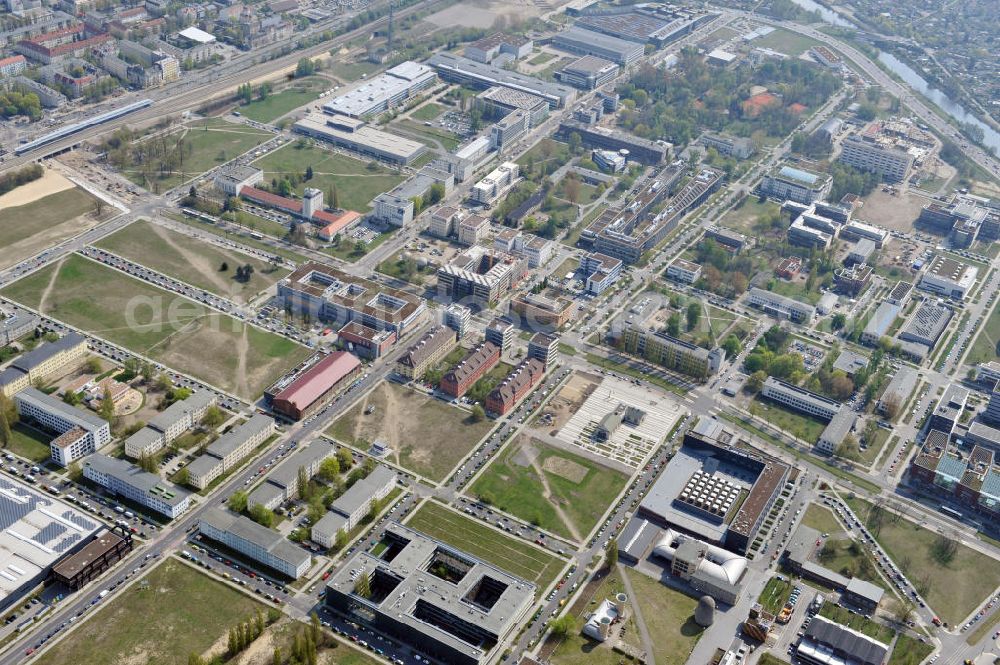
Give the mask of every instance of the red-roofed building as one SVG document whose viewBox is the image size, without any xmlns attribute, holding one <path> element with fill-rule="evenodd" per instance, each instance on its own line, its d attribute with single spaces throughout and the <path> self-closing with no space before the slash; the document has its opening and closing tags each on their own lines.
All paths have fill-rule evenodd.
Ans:
<svg viewBox="0 0 1000 665">
<path fill-rule="evenodd" d="M 325 211 L 318 211 L 313 214 L 312 222 L 323 225 L 317 232 L 317 236 L 321 239 L 327 242 L 331 241 L 337 233 L 345 230 L 361 220 L 362 215 L 354 211 L 346 210 L 338 213 Z"/>
<path fill-rule="evenodd" d="M 300 215 L 302 211 L 302 202 L 265 191 L 254 187 L 244 186 L 240 191 L 240 196 L 256 203 L 294 214 Z"/>
<path fill-rule="evenodd" d="M 272 409 L 275 413 L 297 421 L 306 417 L 318 409 L 331 398 L 345 389 L 361 372 L 362 366 L 357 357 L 345 351 L 335 351 L 323 358 L 307 369 L 285 386 L 279 384 L 265 393 L 265 399 L 269 401 Z M 279 388 L 272 392 L 275 387 Z"/>
<path fill-rule="evenodd" d="M 523 361 L 497 386 L 489 393 L 485 401 L 486 412 L 498 417 L 510 412 L 520 400 L 541 381 L 545 374 L 546 370 L 545 364 L 537 358 L 528 358 Z"/>
<path fill-rule="evenodd" d="M 39 40 L 43 35 L 33 40 L 24 40 L 17 45 L 17 49 L 28 58 L 49 65 L 52 61 L 69 56 L 82 56 L 88 50 L 112 40 L 111 36 L 107 34 L 100 34 L 89 38 L 65 42 L 58 40 L 58 45 L 52 46 L 45 42 Z"/>
<path fill-rule="evenodd" d="M 16 55 L 14 56 L 0 59 L 0 78 L 5 78 L 18 75 L 26 68 L 26 58 L 22 55 Z"/>
</svg>

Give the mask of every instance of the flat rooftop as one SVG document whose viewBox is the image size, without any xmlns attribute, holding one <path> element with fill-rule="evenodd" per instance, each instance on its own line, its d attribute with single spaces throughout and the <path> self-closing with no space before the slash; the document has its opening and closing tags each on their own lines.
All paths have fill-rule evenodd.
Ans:
<svg viewBox="0 0 1000 665">
<path fill-rule="evenodd" d="M 356 553 L 328 580 L 327 589 L 350 597 L 351 601 L 385 614 L 430 638 L 477 659 L 483 659 L 510 631 L 514 630 L 534 601 L 536 586 L 451 546 L 395 522 L 388 522 L 382 539 L 390 545 L 377 557 L 363 550 Z M 449 622 L 471 624 L 480 633 L 486 633 L 495 638 L 495 644 L 472 643 L 461 637 L 459 630 L 449 630 Z M 365 599 L 353 594 L 355 584 L 350 570 L 359 570 L 371 576 L 372 597 Z M 430 569 L 447 568 L 450 580 L 443 579 Z"/>
<path fill-rule="evenodd" d="M 5 475 L 0 477 L 0 605 L 9 595 L 24 591 L 23 586 L 37 581 L 52 565 L 91 538 L 103 526 L 99 521 L 59 500 L 41 492 L 31 486 Z"/>
</svg>

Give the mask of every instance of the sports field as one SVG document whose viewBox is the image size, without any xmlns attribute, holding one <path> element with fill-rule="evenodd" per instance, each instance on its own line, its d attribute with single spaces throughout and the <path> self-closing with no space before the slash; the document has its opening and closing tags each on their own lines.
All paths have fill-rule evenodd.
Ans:
<svg viewBox="0 0 1000 665">
<path fill-rule="evenodd" d="M 628 480 L 625 474 L 599 464 L 584 457 L 549 446 L 529 436 L 521 436 L 511 444 L 489 465 L 472 486 L 471 491 L 501 509 L 559 535 L 583 541 L 603 515 L 612 499 L 621 492 Z"/>
<path fill-rule="evenodd" d="M 70 663 L 93 665 L 118 665 L 125 663 L 152 665 L 172 665 L 187 662 L 190 653 L 203 654 L 221 641 L 223 651 L 227 632 L 233 626 L 259 613 L 266 613 L 268 608 L 250 597 L 174 559 L 168 559 L 98 609 L 36 661 L 40 665 L 63 665 Z M 150 624 L 155 616 L 155 627 Z"/>
<path fill-rule="evenodd" d="M 556 577 L 565 564 L 561 559 L 531 544 L 508 535 L 433 501 L 428 501 L 412 513 L 406 525 L 491 563 L 514 575 L 535 583 L 540 591 L 544 590 Z"/>
<path fill-rule="evenodd" d="M 288 271 L 233 249 L 223 248 L 144 220 L 140 220 L 98 242 L 97 246 L 196 287 L 241 302 L 249 300 L 287 275 Z M 236 281 L 236 268 L 249 264 L 255 270 L 247 283 Z"/>
<path fill-rule="evenodd" d="M 479 442 L 494 425 L 492 420 L 473 422 L 468 412 L 395 383 L 384 380 L 329 428 L 327 434 L 345 443 L 365 448 L 377 439 L 389 443 L 392 449 L 390 459 L 401 466 L 434 481 L 442 481 L 456 464 Z"/>
<path fill-rule="evenodd" d="M 302 179 L 294 188 L 296 194 L 301 195 L 306 186 L 316 188 L 324 192 L 324 203 L 330 207 L 331 189 L 335 186 L 341 208 L 362 212 L 366 212 L 372 199 L 379 194 L 391 190 L 405 178 L 377 164 L 373 169 L 364 161 L 296 141 L 281 148 L 263 157 L 253 164 L 263 170 L 266 182 L 288 176 L 295 175 Z M 313 179 L 304 181 L 305 170 L 311 166 L 313 170 Z"/>
<path fill-rule="evenodd" d="M 859 498 L 845 500 L 855 513 L 867 526 L 892 559 L 916 586 L 926 585 L 924 599 L 942 620 L 951 624 L 958 624 L 981 603 L 1000 583 L 1000 561 L 959 543 L 951 560 L 944 564 L 935 554 L 935 547 L 940 535 L 896 515 L 886 513 L 881 519 L 877 529 L 870 518 L 872 504 Z M 968 571 L 976 571 L 976 575 L 969 575 Z"/>
<path fill-rule="evenodd" d="M 122 346 L 247 399 L 257 398 L 271 382 L 307 357 L 309 350 L 287 339 L 245 324 L 229 316 L 213 312 L 200 304 L 158 288 L 78 255 L 71 255 L 3 289 L 3 295 L 75 327 Z"/>
<path fill-rule="evenodd" d="M 96 225 L 100 221 L 118 212 L 109 205 L 104 204 L 100 217 L 96 215 L 97 199 L 85 191 L 70 184 L 69 188 L 64 189 L 30 200 L 13 197 L 21 193 L 19 187 L 0 198 L 0 269 L 13 265 Z"/>
<path fill-rule="evenodd" d="M 180 125 L 163 136 L 141 138 L 131 144 L 125 163 L 116 163 L 127 178 L 139 185 L 148 189 L 161 192 L 181 184 L 244 153 L 274 136 L 269 132 L 219 118 L 205 118 Z M 145 159 L 145 153 L 138 148 L 149 142 L 151 150 L 155 147 L 159 159 Z"/>
</svg>

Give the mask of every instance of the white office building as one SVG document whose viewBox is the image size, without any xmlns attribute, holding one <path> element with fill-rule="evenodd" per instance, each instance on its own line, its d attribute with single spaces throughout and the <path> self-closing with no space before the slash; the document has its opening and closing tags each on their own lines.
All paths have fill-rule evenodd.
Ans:
<svg viewBox="0 0 1000 665">
<path fill-rule="evenodd" d="M 203 536 L 226 546 L 262 565 L 295 580 L 306 574 L 311 564 L 311 557 L 309 553 L 293 544 L 277 532 L 260 525 L 246 517 L 229 513 L 215 507 L 207 509 L 200 519 L 198 529 Z"/>
<path fill-rule="evenodd" d="M 92 453 L 97 449 L 111 441 L 110 424 L 94 414 L 84 411 L 46 394 L 30 386 L 14 395 L 15 408 L 22 419 L 33 421 L 46 430 L 57 432 L 60 436 L 51 443 L 50 448 L 52 459 L 62 466 L 67 466 L 75 460 Z"/>
<path fill-rule="evenodd" d="M 843 408 L 841 403 L 773 377 L 768 377 L 761 392 L 762 396 L 801 412 L 829 421 Z"/>
<path fill-rule="evenodd" d="M 190 506 L 190 493 L 163 480 L 159 477 L 121 459 L 109 457 L 101 454 L 93 454 L 86 459 L 83 466 L 83 474 L 85 478 L 129 500 L 144 506 L 169 518 L 174 519 L 187 511 Z"/>
</svg>

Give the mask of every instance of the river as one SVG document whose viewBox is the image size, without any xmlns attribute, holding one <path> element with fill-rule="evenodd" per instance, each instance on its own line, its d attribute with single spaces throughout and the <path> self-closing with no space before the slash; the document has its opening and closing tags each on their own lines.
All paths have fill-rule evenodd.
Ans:
<svg viewBox="0 0 1000 665">
<path fill-rule="evenodd" d="M 878 60 L 907 84 L 911 88 L 936 105 L 946 113 L 959 122 L 973 125 L 981 129 L 984 135 L 983 144 L 996 154 L 1000 154 L 1000 133 L 968 111 L 961 105 L 955 102 L 944 92 L 931 86 L 924 78 L 908 65 L 889 53 L 880 51 L 878 55 Z M 816 12 L 827 23 L 840 27 L 855 28 L 856 26 L 837 12 L 817 3 L 813 0 L 792 0 L 795 4 L 804 9 Z"/>
</svg>

